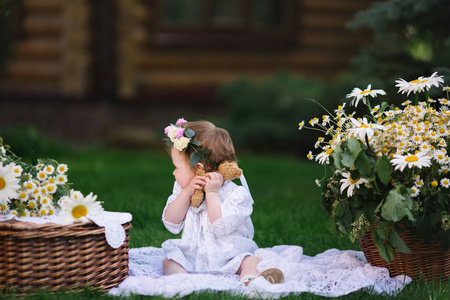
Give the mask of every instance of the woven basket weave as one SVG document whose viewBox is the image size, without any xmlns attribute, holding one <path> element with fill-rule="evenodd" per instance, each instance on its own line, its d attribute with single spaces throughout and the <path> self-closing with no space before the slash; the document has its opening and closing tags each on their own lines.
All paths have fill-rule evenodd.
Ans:
<svg viewBox="0 0 450 300">
<path fill-rule="evenodd" d="M 128 276 L 129 231 L 132 225 L 128 223 L 123 225 L 126 232 L 126 238 L 124 244 L 117 249 L 112 248 L 105 239 L 105 229 L 94 224 L 85 224 L 61 225 L 49 223 L 43 225 L 16 221 L 0 222 L 0 293 L 20 295 L 36 292 L 41 289 L 48 291 L 63 291 L 74 290 L 86 287 L 90 287 L 105 291 L 117 286 Z"/>
<path fill-rule="evenodd" d="M 449 278 L 450 274 L 450 251 L 444 251 L 435 236 L 430 243 L 423 243 L 420 239 L 413 228 L 405 228 L 404 232 L 398 233 L 411 251 L 411 253 L 407 254 L 401 253 L 395 250 L 395 259 L 390 263 L 386 262 L 380 255 L 373 239 L 372 234 L 373 227 L 369 232 L 367 232 L 359 242 L 359 245 L 369 263 L 374 266 L 387 268 L 391 276 L 404 275 L 406 274 L 415 280 L 428 281 L 440 280 L 445 283 Z"/>
</svg>

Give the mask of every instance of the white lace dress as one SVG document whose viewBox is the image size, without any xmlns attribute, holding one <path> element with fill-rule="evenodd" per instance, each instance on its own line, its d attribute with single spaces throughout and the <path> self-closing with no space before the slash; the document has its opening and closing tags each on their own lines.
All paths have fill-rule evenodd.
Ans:
<svg viewBox="0 0 450 300">
<path fill-rule="evenodd" d="M 183 230 L 181 239 L 173 239 L 165 241 L 162 245 L 166 257 L 179 263 L 190 273 L 212 273 L 235 274 L 245 256 L 253 254 L 258 247 L 253 240 L 254 228 L 250 216 L 253 209 L 253 201 L 249 192 L 245 187 L 237 185 L 230 181 L 226 181 L 219 192 L 222 202 L 221 207 L 222 217 L 211 224 L 207 214 L 205 201 L 197 208 L 191 206 L 188 210 L 184 221 L 179 224 L 173 224 L 165 219 L 166 208 L 181 192 L 181 186 L 175 181 L 173 193 L 168 199 L 162 217 L 163 223 L 170 232 L 177 234 Z"/>
<path fill-rule="evenodd" d="M 387 269 L 371 266 L 360 251 L 331 249 L 312 257 L 303 254 L 303 248 L 296 245 L 281 245 L 268 248 L 258 248 L 252 240 L 253 228 L 250 218 L 253 202 L 244 177 L 240 176 L 243 187 L 239 187 L 230 182 L 225 183 L 220 193 L 222 200 L 222 218 L 211 224 L 206 215 L 204 204 L 197 209 L 191 207 L 184 222 L 180 224 L 170 224 L 162 217 L 167 228 L 175 233 L 185 230 L 181 239 L 165 241 L 163 248 L 147 247 L 130 249 L 129 277 L 117 287 L 109 291 L 108 295 L 123 296 L 133 294 L 153 296 L 158 295 L 166 297 L 182 297 L 198 291 L 227 291 L 233 294 L 254 298 L 277 298 L 293 294 L 300 294 L 306 292 L 328 297 L 339 297 L 363 289 L 373 294 L 383 294 L 394 295 L 402 290 L 404 286 L 411 282 L 411 278 L 402 275 L 391 278 Z M 239 276 L 234 274 L 240 264 L 243 257 L 252 254 L 262 259 L 257 268 L 260 273 L 269 268 L 278 268 L 285 274 L 285 282 L 281 284 L 271 284 L 259 276 L 247 286 L 239 281 Z M 171 258 L 182 264 L 191 273 L 163 276 L 162 262 L 165 257 Z M 176 183 L 173 195 L 168 198 L 169 204 L 181 190 Z"/>
</svg>

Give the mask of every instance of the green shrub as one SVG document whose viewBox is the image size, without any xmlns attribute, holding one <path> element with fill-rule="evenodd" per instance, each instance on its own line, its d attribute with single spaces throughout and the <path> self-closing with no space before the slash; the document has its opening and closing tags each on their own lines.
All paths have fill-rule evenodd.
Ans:
<svg viewBox="0 0 450 300">
<path fill-rule="evenodd" d="M 298 132 L 298 123 L 303 120 L 308 120 L 314 116 L 321 110 L 320 106 L 307 99 L 312 99 L 321 102 L 324 94 L 325 82 L 309 80 L 294 77 L 287 73 L 280 73 L 272 77 L 259 81 L 243 78 L 221 87 L 220 99 L 225 102 L 228 110 L 224 126 L 228 129 L 235 143 L 236 147 L 243 148 L 258 152 L 275 153 L 288 153 L 305 154 L 315 141 L 310 132 Z"/>
</svg>

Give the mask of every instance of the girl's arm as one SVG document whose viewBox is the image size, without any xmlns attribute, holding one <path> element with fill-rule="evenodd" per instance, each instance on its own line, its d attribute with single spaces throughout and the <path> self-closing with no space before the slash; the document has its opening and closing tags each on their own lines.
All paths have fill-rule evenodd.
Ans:
<svg viewBox="0 0 450 300">
<path fill-rule="evenodd" d="M 209 173 L 206 178 L 205 193 L 205 198 L 207 210 L 208 217 L 210 222 L 213 223 L 218 219 L 222 217 L 221 206 L 221 199 L 219 195 L 219 191 L 223 184 L 223 176 L 219 173 L 215 172 L 213 173 Z"/>
<path fill-rule="evenodd" d="M 185 218 L 187 212 L 190 206 L 191 198 L 194 193 L 196 189 L 201 189 L 206 184 L 204 176 L 195 176 L 190 182 L 188 186 L 182 190 L 175 200 L 168 205 L 166 209 L 165 216 L 166 220 L 174 224 L 178 224 L 182 222 Z"/>
</svg>

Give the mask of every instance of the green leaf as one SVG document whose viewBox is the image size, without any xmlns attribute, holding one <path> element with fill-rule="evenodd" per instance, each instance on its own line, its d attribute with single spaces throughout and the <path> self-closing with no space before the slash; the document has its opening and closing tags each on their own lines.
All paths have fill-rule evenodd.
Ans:
<svg viewBox="0 0 450 300">
<path fill-rule="evenodd" d="M 190 143 L 196 146 L 200 146 L 203 144 L 198 140 L 191 140 Z"/>
<path fill-rule="evenodd" d="M 210 153 L 212 151 L 209 149 L 199 149 L 198 152 L 203 155 L 206 154 Z"/>
<path fill-rule="evenodd" d="M 343 164 L 346 167 L 351 167 L 353 166 L 355 161 L 355 157 L 354 157 L 347 151 L 346 151 L 341 154 L 342 161 L 341 159 L 342 166 Z"/>
<path fill-rule="evenodd" d="M 193 167 L 199 162 L 201 158 L 196 152 L 192 152 L 190 156 L 190 166 Z"/>
<path fill-rule="evenodd" d="M 383 184 L 388 185 L 391 180 L 391 165 L 388 158 L 384 157 L 381 157 L 376 161 L 375 166 L 375 171 L 379 178 Z"/>
<path fill-rule="evenodd" d="M 411 220 L 412 215 L 408 207 L 410 207 L 411 198 L 407 195 L 401 193 L 401 188 L 397 187 L 397 188 L 391 190 L 386 198 L 381 210 L 381 214 L 384 219 L 388 221 L 392 221 L 397 222 L 404 218 L 407 214 Z"/>
<path fill-rule="evenodd" d="M 373 238 L 376 246 L 379 252 L 381 257 L 385 260 L 390 263 L 394 258 L 395 256 L 395 250 L 390 243 L 385 242 L 384 238 L 379 237 L 376 230 L 375 229 L 372 233 Z"/>
<path fill-rule="evenodd" d="M 378 236 L 384 240 L 385 238 L 386 240 L 386 236 L 385 234 L 387 223 L 385 222 L 379 222 L 377 225 L 376 229 Z"/>
<path fill-rule="evenodd" d="M 195 134 L 196 133 L 192 130 L 187 128 L 184 132 L 184 135 L 189 138 L 192 138 Z"/>
<path fill-rule="evenodd" d="M 341 160 L 341 156 L 342 150 L 340 146 L 334 149 L 332 155 L 334 162 L 334 164 L 337 169 L 341 169 L 342 167 Z"/>
<path fill-rule="evenodd" d="M 342 201 L 339 201 L 335 207 L 334 210 L 335 214 L 338 218 L 342 218 L 344 214 L 345 211 L 344 206 Z"/>
<path fill-rule="evenodd" d="M 355 138 L 350 138 L 348 141 L 347 145 L 348 149 L 349 150 L 351 155 L 356 159 L 361 151 L 361 147 L 359 141 Z"/>
<path fill-rule="evenodd" d="M 366 154 L 365 154 L 362 150 L 355 161 L 354 165 L 355 167 L 363 177 L 369 177 L 371 173 L 371 169 L 369 159 Z"/>
<path fill-rule="evenodd" d="M 336 225 L 334 220 L 330 218 L 327 222 L 326 225 L 327 230 L 333 234 L 337 235 L 338 233 L 338 229 L 337 231 Z"/>
<path fill-rule="evenodd" d="M 394 229 L 389 232 L 389 238 L 388 236 L 389 241 L 392 245 L 394 247 L 400 252 L 403 253 L 411 253 L 410 249 L 408 248 L 406 244 L 396 232 Z"/>
</svg>

